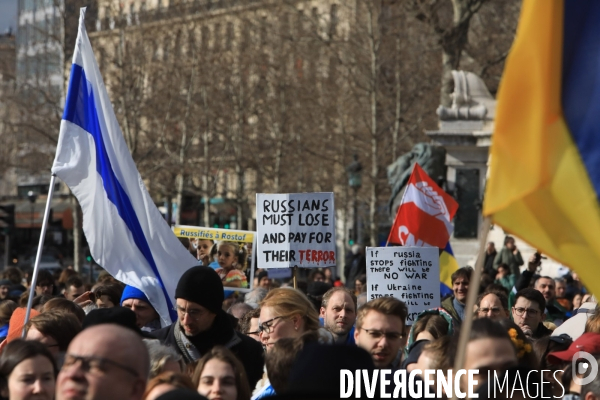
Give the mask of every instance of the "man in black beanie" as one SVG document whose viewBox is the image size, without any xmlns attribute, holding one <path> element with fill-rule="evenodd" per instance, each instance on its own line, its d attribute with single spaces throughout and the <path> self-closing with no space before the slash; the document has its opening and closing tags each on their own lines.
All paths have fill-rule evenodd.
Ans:
<svg viewBox="0 0 600 400">
<path fill-rule="evenodd" d="M 175 294 L 178 320 L 170 326 L 150 333 L 165 344 L 174 348 L 179 352 L 187 363 L 195 362 L 216 345 L 221 345 L 226 347 L 234 353 L 244 366 L 249 382 L 250 388 L 254 388 L 263 373 L 263 367 L 264 363 L 262 346 L 255 340 L 243 334 L 234 331 L 235 323 L 228 314 L 221 309 L 224 298 L 224 291 L 220 277 L 212 268 L 204 266 L 198 266 L 189 269 L 183 274 L 178 283 Z"/>
</svg>

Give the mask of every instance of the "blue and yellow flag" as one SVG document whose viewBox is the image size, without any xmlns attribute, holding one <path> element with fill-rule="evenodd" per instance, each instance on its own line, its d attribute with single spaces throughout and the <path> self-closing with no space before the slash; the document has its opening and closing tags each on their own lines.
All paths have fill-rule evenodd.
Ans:
<svg viewBox="0 0 600 400">
<path fill-rule="evenodd" d="M 453 292 L 452 287 L 453 287 L 451 277 L 454 272 L 459 269 L 458 263 L 454 255 L 449 241 L 445 248 L 441 251 L 440 256 L 440 288 L 441 296 L 443 297 L 448 295 L 452 295 Z"/>
<path fill-rule="evenodd" d="M 498 96 L 498 103 L 491 155 L 490 175 L 485 194 L 484 214 L 492 216 L 494 222 L 560 262 L 576 270 L 590 290 L 600 295 L 600 281 L 596 278 L 600 267 L 600 206 L 598 200 L 600 192 L 600 0 L 524 0 L 517 35 L 506 65 Z"/>
</svg>

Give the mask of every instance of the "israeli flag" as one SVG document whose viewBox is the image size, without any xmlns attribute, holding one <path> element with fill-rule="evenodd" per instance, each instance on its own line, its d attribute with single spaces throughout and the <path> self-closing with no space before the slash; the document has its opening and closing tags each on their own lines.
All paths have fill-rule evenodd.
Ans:
<svg viewBox="0 0 600 400">
<path fill-rule="evenodd" d="M 183 272 L 198 263 L 193 256 L 183 247 L 159 212 L 147 191 L 123 137 L 96 62 L 84 24 L 85 8 L 81 8 L 78 35 L 75 47 L 69 85 L 52 172 L 65 182 L 77 198 L 83 210 L 83 229 L 90 247 L 91 254 L 97 262 L 117 279 L 144 292 L 160 316 L 162 326 L 166 326 L 176 319 L 173 302 L 176 285 Z"/>
</svg>

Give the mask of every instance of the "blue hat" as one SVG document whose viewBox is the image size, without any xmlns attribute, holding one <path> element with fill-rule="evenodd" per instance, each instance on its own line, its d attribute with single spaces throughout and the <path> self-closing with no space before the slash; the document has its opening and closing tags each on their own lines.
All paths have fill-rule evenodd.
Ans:
<svg viewBox="0 0 600 400">
<path fill-rule="evenodd" d="M 125 300 L 132 299 L 136 299 L 144 301 L 149 304 L 151 304 L 150 302 L 144 293 L 140 290 L 134 287 L 127 285 L 124 290 L 120 301 L 121 306 Z"/>
</svg>

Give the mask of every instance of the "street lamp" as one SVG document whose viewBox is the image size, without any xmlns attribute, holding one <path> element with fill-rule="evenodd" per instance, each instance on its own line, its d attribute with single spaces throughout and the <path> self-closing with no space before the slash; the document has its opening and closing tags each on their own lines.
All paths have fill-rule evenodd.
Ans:
<svg viewBox="0 0 600 400">
<path fill-rule="evenodd" d="M 358 243 L 358 212 L 357 193 L 362 185 L 362 171 L 363 167 L 358 160 L 358 155 L 354 153 L 352 162 L 346 168 L 348 176 L 348 181 L 349 185 L 353 190 L 354 194 L 353 203 L 354 210 L 353 233 L 353 238 L 354 243 Z"/>
<path fill-rule="evenodd" d="M 30 243 L 33 239 L 34 218 L 35 204 L 38 194 L 33 191 L 29 191 L 27 195 L 28 198 L 31 204 L 30 228 L 30 235 L 29 233 L 30 239 Z"/>
</svg>

